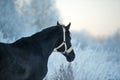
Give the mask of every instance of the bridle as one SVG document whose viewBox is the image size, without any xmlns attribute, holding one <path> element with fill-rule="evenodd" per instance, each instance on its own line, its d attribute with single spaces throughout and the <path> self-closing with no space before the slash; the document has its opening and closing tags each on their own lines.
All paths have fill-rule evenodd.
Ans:
<svg viewBox="0 0 120 80">
<path fill-rule="evenodd" d="M 65 50 L 61 53 L 65 54 L 65 53 L 69 54 L 73 49 L 72 46 L 68 49 L 66 42 L 66 38 L 65 33 L 66 31 L 64 27 L 62 27 L 63 31 L 63 41 L 58 47 L 54 48 L 54 51 L 58 51 L 58 49 L 60 49 L 63 45 L 65 48 Z"/>
</svg>

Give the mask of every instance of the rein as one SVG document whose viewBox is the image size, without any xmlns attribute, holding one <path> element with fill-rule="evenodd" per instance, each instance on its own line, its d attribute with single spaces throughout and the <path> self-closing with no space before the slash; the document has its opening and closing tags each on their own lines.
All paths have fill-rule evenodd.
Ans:
<svg viewBox="0 0 120 80">
<path fill-rule="evenodd" d="M 63 31 L 63 41 L 58 47 L 54 48 L 54 51 L 56 51 L 62 47 L 63 45 L 65 48 L 65 50 L 61 53 L 65 54 L 65 53 L 69 54 L 73 49 L 72 46 L 68 49 L 66 42 L 65 31 L 66 31 L 64 27 L 62 27 Z"/>
</svg>

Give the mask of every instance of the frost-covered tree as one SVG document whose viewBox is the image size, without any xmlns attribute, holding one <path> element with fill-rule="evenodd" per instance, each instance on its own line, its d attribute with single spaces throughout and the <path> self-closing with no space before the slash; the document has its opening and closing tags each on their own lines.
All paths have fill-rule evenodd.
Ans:
<svg viewBox="0 0 120 80">
<path fill-rule="evenodd" d="M 46 27 L 47 27 L 56 23 L 57 20 L 59 20 L 59 14 L 56 8 L 55 4 L 55 0 L 29 0 L 29 2 L 26 0 L 17 0 L 16 3 L 17 3 L 16 6 L 17 4 L 17 9 L 20 14 L 24 19 L 26 22 L 29 22 L 29 25 L 33 27 L 36 26 L 39 28 Z"/>
<path fill-rule="evenodd" d="M 21 25 L 21 22 L 15 8 L 14 0 L 0 0 L 0 30 L 3 34 L 3 38 L 8 38 L 8 36 L 11 40 L 11 38 L 19 36 L 18 30 L 19 30 L 18 24 L 19 25 Z"/>
<path fill-rule="evenodd" d="M 38 31 L 40 31 L 40 29 L 44 27 L 48 27 L 55 24 L 58 19 L 59 21 L 59 15 L 56 8 L 55 7 L 55 3 L 54 1 L 56 0 L 0 0 L 0 35 L 2 35 L 4 39 L 9 39 L 9 40 L 14 38 L 15 40 L 23 36 L 27 36 L 32 34 Z"/>
<path fill-rule="evenodd" d="M 55 4 L 54 0 L 43 0 L 45 1 L 35 0 L 37 1 L 34 0 L 33 3 L 35 3 L 31 6 L 33 6 L 34 15 L 36 19 L 35 24 L 39 26 L 46 26 L 56 23 L 55 21 L 59 20 L 58 19 L 58 12 L 55 7 L 56 6 L 52 4 Z"/>
</svg>

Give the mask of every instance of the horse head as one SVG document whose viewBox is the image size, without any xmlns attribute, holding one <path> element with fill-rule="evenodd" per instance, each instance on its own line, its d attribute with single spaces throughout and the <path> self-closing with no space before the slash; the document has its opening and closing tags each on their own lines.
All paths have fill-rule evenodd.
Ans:
<svg viewBox="0 0 120 80">
<path fill-rule="evenodd" d="M 59 24 L 59 22 L 57 22 L 57 28 L 58 26 L 61 30 L 60 31 L 61 34 L 59 34 L 59 37 L 57 41 L 56 42 L 55 46 L 54 51 L 61 52 L 66 58 L 68 62 L 72 62 L 74 60 L 75 56 L 75 54 L 71 44 L 71 38 L 69 28 L 70 30 L 71 23 L 70 23 L 66 26 L 62 24 Z"/>
</svg>

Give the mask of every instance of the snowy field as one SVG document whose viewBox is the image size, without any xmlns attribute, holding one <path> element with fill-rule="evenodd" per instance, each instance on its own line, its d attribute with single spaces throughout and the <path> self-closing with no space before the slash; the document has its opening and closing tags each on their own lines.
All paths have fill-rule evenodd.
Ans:
<svg viewBox="0 0 120 80">
<path fill-rule="evenodd" d="M 76 57 L 74 61 L 72 63 L 69 63 L 65 60 L 64 56 L 63 56 L 59 53 L 53 53 L 50 57 L 48 65 L 49 72 L 48 73 L 48 80 L 53 80 L 53 79 L 55 75 L 63 75 L 54 73 L 59 70 L 61 66 L 61 65 L 65 65 L 67 67 L 71 64 L 73 73 L 74 79 L 70 79 L 73 80 L 120 80 L 120 35 L 116 34 L 107 38 L 106 39 L 102 41 L 98 40 L 96 40 L 88 36 L 87 34 L 83 33 L 72 34 L 72 43 L 75 51 Z M 67 80 L 64 78 L 60 79 L 54 79 L 55 80 Z M 66 68 L 65 70 L 67 70 Z M 61 76 L 63 77 L 65 76 Z M 68 71 L 69 73 L 69 70 Z"/>
</svg>

